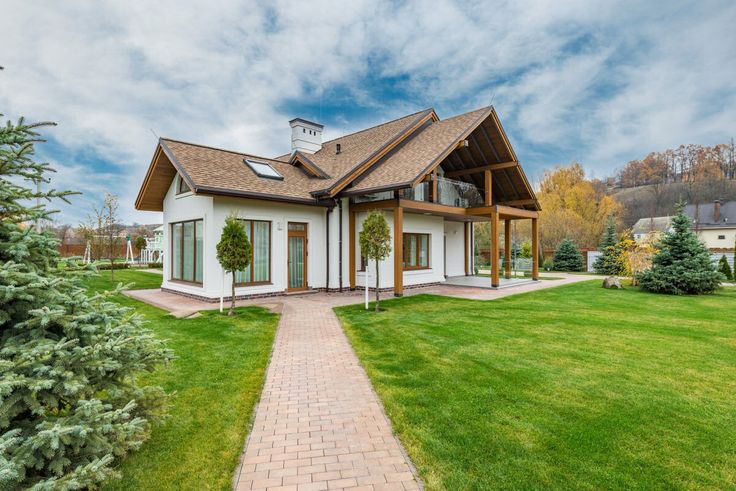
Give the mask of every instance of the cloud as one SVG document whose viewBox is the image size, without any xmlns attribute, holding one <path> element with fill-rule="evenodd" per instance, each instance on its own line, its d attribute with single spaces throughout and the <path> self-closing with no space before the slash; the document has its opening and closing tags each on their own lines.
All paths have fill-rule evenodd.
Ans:
<svg viewBox="0 0 736 491">
<path fill-rule="evenodd" d="M 520 2 L 388 1 L 238 2 L 218 0 L 184 6 L 179 2 L 57 2 L 45 5 L 15 0 L 4 3 L 0 24 L 5 40 L 0 46 L 0 113 L 59 122 L 43 155 L 59 169 L 58 183 L 87 193 L 64 210 L 62 219 L 76 224 L 107 189 L 119 193 L 125 218 L 145 222 L 159 221 L 160 215 L 135 212 L 132 205 L 155 145 L 155 134 L 266 155 L 277 155 L 289 150 L 288 119 L 295 116 L 317 117 L 327 124 L 327 138 L 433 105 L 444 117 L 494 102 L 521 159 L 532 176 L 544 167 L 578 158 L 598 176 L 648 151 L 689 142 L 712 143 L 725 140 L 736 124 L 734 59 L 736 6 L 730 2 L 696 2 L 675 8 L 666 2 Z"/>
</svg>

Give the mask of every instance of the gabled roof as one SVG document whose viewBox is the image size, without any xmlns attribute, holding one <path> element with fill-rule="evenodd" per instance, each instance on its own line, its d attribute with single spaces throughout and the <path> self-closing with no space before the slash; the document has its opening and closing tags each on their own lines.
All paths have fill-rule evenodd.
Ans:
<svg viewBox="0 0 736 491">
<path fill-rule="evenodd" d="M 638 235 L 645 235 L 651 232 L 659 232 L 663 233 L 669 231 L 672 225 L 672 216 L 663 216 L 659 217 L 641 218 L 635 223 L 632 229 L 632 233 Z"/>
<path fill-rule="evenodd" d="M 702 229 L 736 228 L 736 201 L 720 202 L 720 217 L 716 220 L 715 203 L 692 204 L 685 206 L 685 214 L 689 216 L 693 220 L 695 228 Z"/>
<path fill-rule="evenodd" d="M 460 172 L 458 179 L 473 183 L 483 189 L 483 167 L 501 165 L 500 169 L 494 168 L 493 193 L 494 203 L 505 203 L 538 210 L 539 205 L 492 107 L 486 107 L 441 121 L 431 108 L 326 142 L 318 152 L 310 154 L 299 151 L 272 159 L 164 138 L 160 140 L 136 202 L 136 209 L 158 211 L 163 208 L 163 199 L 176 173 L 180 174 L 196 194 L 225 195 L 324 205 L 322 200 L 340 195 L 364 194 L 378 190 L 399 189 L 413 186 L 440 165 L 447 173 Z M 245 163 L 246 158 L 270 164 L 284 179 L 278 180 L 261 178 Z"/>
</svg>

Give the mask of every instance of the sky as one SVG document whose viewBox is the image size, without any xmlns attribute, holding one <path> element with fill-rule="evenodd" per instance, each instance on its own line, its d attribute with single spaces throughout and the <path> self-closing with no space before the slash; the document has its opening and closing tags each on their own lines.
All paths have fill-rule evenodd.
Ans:
<svg viewBox="0 0 736 491">
<path fill-rule="evenodd" d="M 38 155 L 56 168 L 52 187 L 83 192 L 61 208 L 57 221 L 74 225 L 84 220 L 108 190 L 118 195 L 125 222 L 161 223 L 161 214 L 134 210 L 134 201 L 160 136 L 267 156 L 290 152 L 289 120 L 298 116 L 325 124 L 325 140 L 432 106 L 442 119 L 493 103 L 528 176 L 533 182 L 554 165 L 580 161 L 592 177 L 606 177 L 629 161 L 655 151 L 690 143 L 713 145 L 736 137 L 736 1 L 534 1 L 485 2 L 352 0 L 348 1 L 253 1 L 211 0 L 207 2 L 155 1 L 72 1 L 2 0 L 0 9 L 0 111 L 5 119 L 54 120 L 58 125 L 43 132 L 48 141 L 38 146 Z"/>
</svg>

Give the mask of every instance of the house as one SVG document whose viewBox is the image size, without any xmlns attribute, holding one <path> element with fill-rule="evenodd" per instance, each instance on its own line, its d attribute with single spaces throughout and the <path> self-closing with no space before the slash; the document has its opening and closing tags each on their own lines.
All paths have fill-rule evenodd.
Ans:
<svg viewBox="0 0 736 491">
<path fill-rule="evenodd" d="M 699 237 L 712 252 L 722 252 L 733 251 L 736 241 L 736 201 L 722 202 L 716 199 L 713 203 L 686 205 L 685 212 L 693 221 L 693 226 Z"/>
<path fill-rule="evenodd" d="M 723 252 L 732 252 L 736 246 L 736 201 L 723 202 L 715 199 L 714 203 L 685 205 L 685 214 L 692 219 L 693 228 L 702 242 L 714 253 Z M 672 216 L 664 216 L 639 219 L 633 227 L 633 233 L 635 240 L 640 241 L 650 234 L 661 234 L 672 231 Z"/>
<path fill-rule="evenodd" d="M 291 153 L 271 158 L 163 138 L 159 140 L 136 201 L 136 209 L 164 212 L 164 290 L 213 301 L 230 291 L 224 286 L 230 282 L 217 261 L 216 249 L 226 217 L 234 214 L 242 219 L 253 246 L 252 266 L 236 274 L 236 298 L 245 298 L 311 290 L 350 290 L 365 284 L 365 267 L 357 244 L 363 221 L 370 209 L 384 211 L 393 233 L 392 255 L 380 265 L 381 289 L 390 289 L 399 297 L 405 288 L 439 283 L 473 275 L 473 222 L 490 221 L 495 239 L 500 239 L 502 226 L 507 248 L 511 242 L 511 220 L 532 220 L 535 280 L 538 276 L 538 218 L 539 204 L 493 107 L 486 107 L 442 120 L 431 108 L 328 141 L 322 142 L 323 125 L 300 118 L 291 120 Z M 500 271 L 499 240 L 493 240 L 491 278 L 477 278 L 486 287 L 500 287 L 511 270 Z"/>
<path fill-rule="evenodd" d="M 656 217 L 642 218 L 637 221 L 632 228 L 632 232 L 634 239 L 638 242 L 642 241 L 649 236 L 652 235 L 658 236 L 668 232 L 672 231 L 672 216 L 664 216 L 662 217 Z"/>
</svg>

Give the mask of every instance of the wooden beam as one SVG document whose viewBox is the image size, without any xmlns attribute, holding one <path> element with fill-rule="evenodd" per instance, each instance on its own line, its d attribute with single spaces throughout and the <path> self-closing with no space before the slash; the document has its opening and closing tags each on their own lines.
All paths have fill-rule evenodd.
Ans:
<svg viewBox="0 0 736 491">
<path fill-rule="evenodd" d="M 413 211 L 441 215 L 455 215 L 466 216 L 466 209 L 464 208 L 422 201 L 418 201 L 403 199 L 399 199 L 399 206 L 403 208 L 407 211 Z"/>
<path fill-rule="evenodd" d="M 539 212 L 532 210 L 527 210 L 508 206 L 500 205 L 495 205 L 497 212 L 501 215 L 505 217 L 512 218 L 538 218 Z"/>
<path fill-rule="evenodd" d="M 506 219 L 504 222 L 504 236 L 505 258 L 505 278 L 510 279 L 512 274 L 512 259 L 513 259 L 511 250 L 512 246 L 511 233 L 511 220 Z"/>
<path fill-rule="evenodd" d="M 538 218 L 533 218 L 531 226 L 532 257 L 533 261 L 532 266 L 532 280 L 539 280 L 539 235 Z"/>
<path fill-rule="evenodd" d="M 533 199 L 520 199 L 516 200 L 512 200 L 500 202 L 498 203 L 500 204 L 508 206 L 515 206 L 532 205 L 536 203 L 537 202 Z"/>
<path fill-rule="evenodd" d="M 350 289 L 353 290 L 356 288 L 356 272 L 357 268 L 356 263 L 356 212 L 351 209 L 349 215 L 349 275 Z"/>
<path fill-rule="evenodd" d="M 499 241 L 499 215 L 497 211 L 492 211 L 491 215 L 491 283 L 492 287 L 498 287 L 500 284 L 500 270 L 499 272 L 500 264 Z"/>
<path fill-rule="evenodd" d="M 485 173 L 485 181 L 484 179 L 485 184 L 484 189 L 485 187 L 485 205 L 490 207 L 493 203 L 492 196 L 492 187 L 493 179 L 491 170 L 486 170 Z"/>
<path fill-rule="evenodd" d="M 394 295 L 398 297 L 403 296 L 403 209 L 401 206 L 397 206 L 394 210 Z"/>
<path fill-rule="evenodd" d="M 504 162 L 491 164 L 470 168 L 447 172 L 445 175 L 449 178 L 465 176 L 483 172 L 488 170 L 495 171 L 518 166 L 518 162 L 514 161 L 510 161 L 508 162 Z"/>
<path fill-rule="evenodd" d="M 468 147 L 469 144 L 467 139 L 459 141 L 456 147 L 456 149 L 460 149 Z"/>
</svg>

